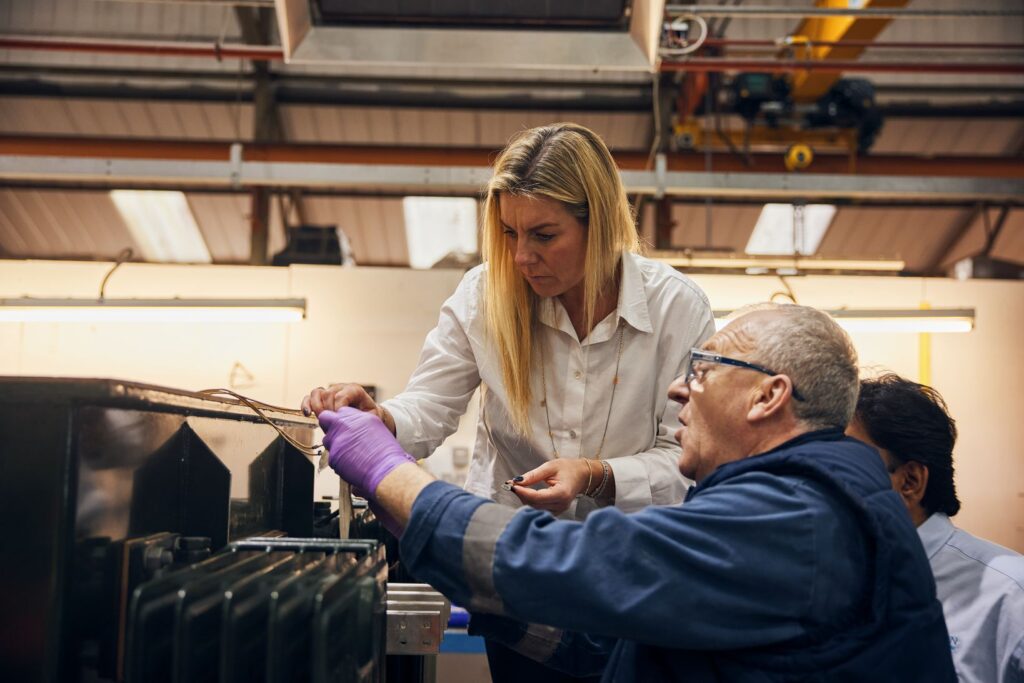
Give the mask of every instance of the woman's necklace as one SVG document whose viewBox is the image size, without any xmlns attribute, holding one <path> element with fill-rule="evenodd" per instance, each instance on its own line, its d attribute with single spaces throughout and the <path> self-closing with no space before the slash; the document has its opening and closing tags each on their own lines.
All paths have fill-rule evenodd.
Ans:
<svg viewBox="0 0 1024 683">
<path fill-rule="evenodd" d="M 620 323 L 618 344 L 615 370 L 612 382 L 612 390 L 608 405 L 608 410 L 600 443 L 593 459 L 600 459 L 607 434 L 616 389 L 619 382 L 619 370 L 624 342 L 625 324 Z M 540 346 L 540 355 L 542 375 L 542 404 L 544 408 L 547 429 L 552 448 L 553 458 L 561 457 L 556 446 L 550 420 L 546 387 L 546 367 L 543 341 Z M 585 371 L 589 373 L 589 354 L 590 344 L 588 344 L 584 359 Z M 580 433 L 580 453 L 579 457 L 583 457 L 583 435 Z M 552 307 L 554 303 L 552 298 Z"/>
</svg>

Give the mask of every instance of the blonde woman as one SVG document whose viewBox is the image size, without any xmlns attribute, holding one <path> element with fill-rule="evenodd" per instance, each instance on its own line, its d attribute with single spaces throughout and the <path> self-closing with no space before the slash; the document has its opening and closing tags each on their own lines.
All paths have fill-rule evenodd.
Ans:
<svg viewBox="0 0 1024 683">
<path fill-rule="evenodd" d="M 481 413 L 466 490 L 514 506 L 525 504 L 579 520 L 596 507 L 613 504 L 626 511 L 682 501 L 686 486 L 677 469 L 677 406 L 665 398 L 668 386 L 687 366 L 689 349 L 697 347 L 715 331 L 707 296 L 690 280 L 670 267 L 640 256 L 634 218 L 613 159 L 602 140 L 590 130 L 569 122 L 530 129 L 514 137 L 498 158 L 486 194 L 483 223 L 483 265 L 470 270 L 442 308 L 438 325 L 426 338 L 417 369 L 402 393 L 377 405 L 359 384 L 337 384 L 313 390 L 301 403 L 308 414 L 350 406 L 378 414 L 408 453 L 420 459 L 429 456 L 456 428 L 476 388 L 482 387 Z"/>
<path fill-rule="evenodd" d="M 682 501 L 686 487 L 677 467 L 678 406 L 665 398 L 669 384 L 687 368 L 689 349 L 700 346 L 715 330 L 708 299 L 692 281 L 667 266 L 639 256 L 638 234 L 624 189 L 608 148 L 595 133 L 577 124 L 560 123 L 525 131 L 513 139 L 497 159 L 487 190 L 483 226 L 483 265 L 469 271 L 442 309 L 437 327 L 427 336 L 417 368 L 403 393 L 377 405 L 359 384 L 337 384 L 313 390 L 301 403 L 307 414 L 349 406 L 377 413 L 409 454 L 424 459 L 455 430 L 475 390 L 481 386 L 482 400 L 475 447 L 466 485 L 468 491 L 512 506 L 527 505 L 579 520 L 597 506 L 614 505 L 628 512 L 653 504 L 672 505 Z M 492 641 L 486 643 L 493 681 L 573 681 Z"/>
</svg>

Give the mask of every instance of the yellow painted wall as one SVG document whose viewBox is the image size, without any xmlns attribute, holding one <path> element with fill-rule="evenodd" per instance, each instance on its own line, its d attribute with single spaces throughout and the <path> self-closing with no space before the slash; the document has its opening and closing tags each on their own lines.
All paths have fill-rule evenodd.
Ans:
<svg viewBox="0 0 1024 683">
<path fill-rule="evenodd" d="M 126 264 L 112 277 L 107 288 L 108 297 L 305 297 L 308 301 L 308 318 L 301 323 L 260 325 L 0 324 L 0 374 L 115 377 L 193 390 L 228 386 L 233 365 L 240 362 L 254 378 L 235 387 L 244 394 L 267 402 L 294 406 L 311 387 L 338 379 L 374 383 L 384 398 L 400 392 L 416 363 L 423 338 L 436 321 L 438 307 L 459 282 L 461 272 L 303 266 L 279 268 Z M 925 300 L 935 307 L 974 307 L 977 311 L 976 329 L 970 334 L 931 335 L 931 370 L 933 383 L 946 399 L 961 431 L 956 456 L 958 490 L 964 505 L 955 522 L 966 529 L 1024 552 L 1024 398 L 1024 360 L 1020 339 L 1024 329 L 1024 283 L 816 276 L 789 280 L 800 302 L 825 308 L 916 307 Z M 109 263 L 0 261 L 0 297 L 95 297 Z M 853 336 L 863 365 L 871 372 L 888 369 L 918 380 L 920 343 L 917 335 L 857 334 Z M 745 276 L 697 276 L 716 309 L 727 309 L 767 298 L 781 288 L 776 278 Z M 461 474 L 451 466 L 450 447 L 473 444 L 476 403 L 471 403 L 471 414 L 457 434 L 428 462 L 435 473 L 457 480 Z M 317 489 L 329 492 L 334 484 L 322 474 Z"/>
</svg>

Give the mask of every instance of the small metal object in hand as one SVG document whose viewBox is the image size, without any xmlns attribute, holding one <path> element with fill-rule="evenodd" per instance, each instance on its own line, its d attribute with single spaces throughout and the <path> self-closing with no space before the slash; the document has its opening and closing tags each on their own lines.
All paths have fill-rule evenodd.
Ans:
<svg viewBox="0 0 1024 683">
<path fill-rule="evenodd" d="M 514 486 L 517 484 L 511 480 L 506 480 L 501 486 L 502 489 L 506 491 L 512 491 Z"/>
</svg>

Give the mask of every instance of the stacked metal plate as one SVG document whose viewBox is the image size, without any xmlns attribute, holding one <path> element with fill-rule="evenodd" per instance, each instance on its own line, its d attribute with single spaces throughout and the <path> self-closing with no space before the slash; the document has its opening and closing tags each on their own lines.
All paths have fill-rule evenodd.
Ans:
<svg viewBox="0 0 1024 683">
<path fill-rule="evenodd" d="M 376 541 L 284 538 L 253 538 L 235 542 L 209 559 L 166 574 L 139 586 L 132 595 L 127 622 L 125 667 L 126 681 L 266 681 L 357 682 L 383 680 L 386 645 L 386 566 L 383 549 Z"/>
</svg>

